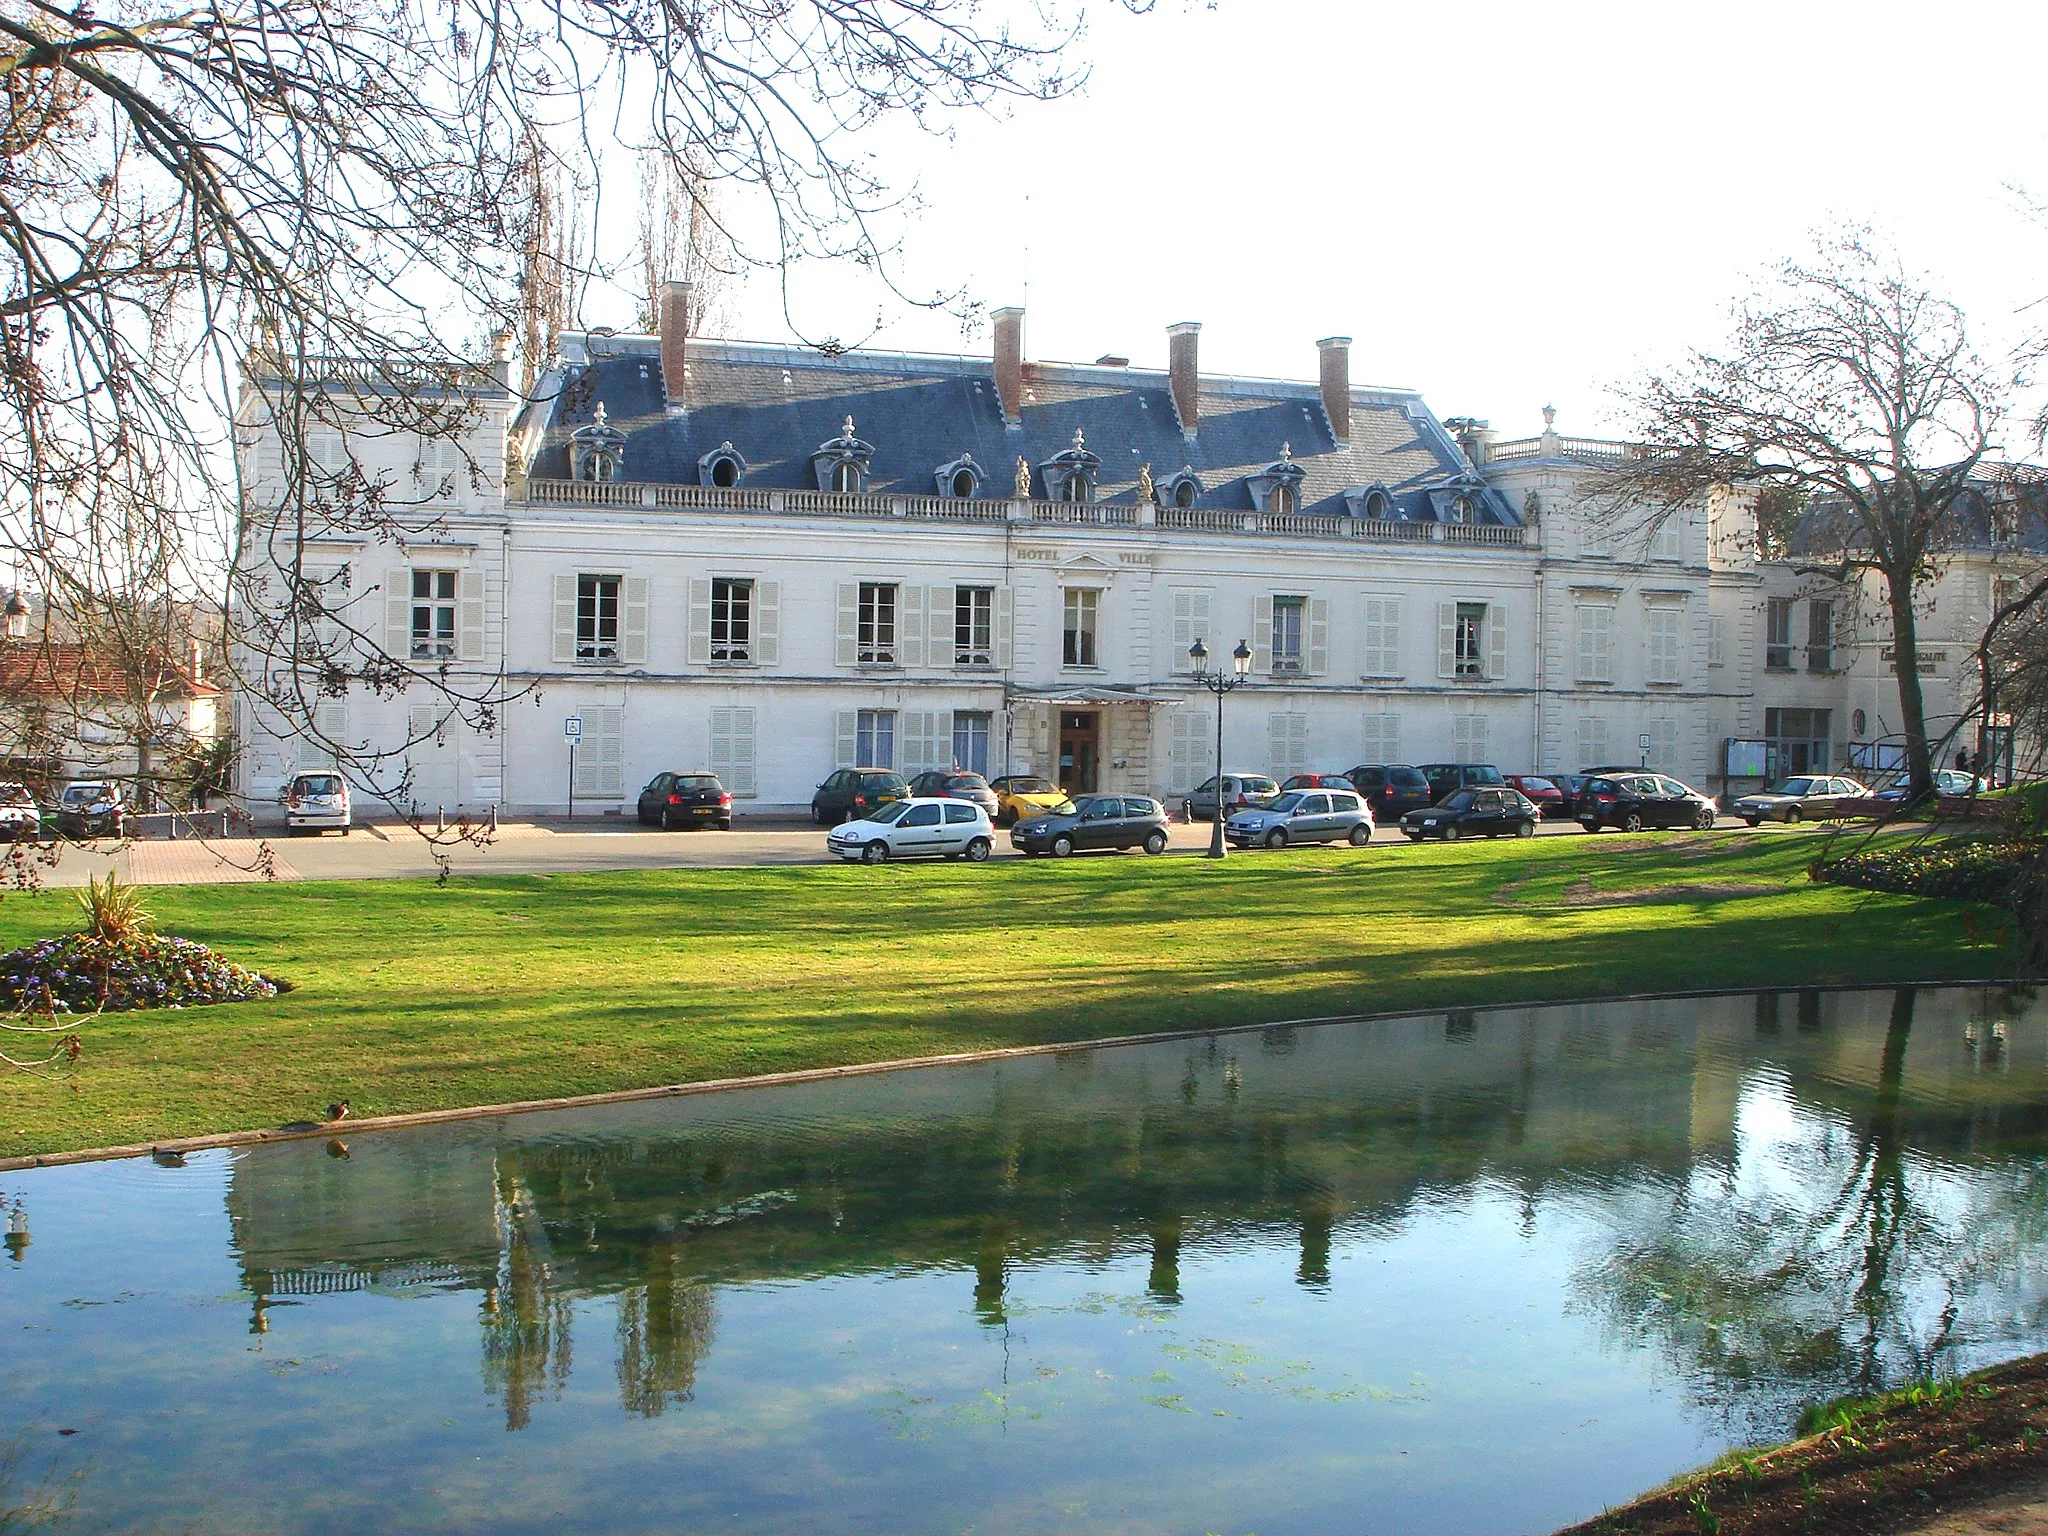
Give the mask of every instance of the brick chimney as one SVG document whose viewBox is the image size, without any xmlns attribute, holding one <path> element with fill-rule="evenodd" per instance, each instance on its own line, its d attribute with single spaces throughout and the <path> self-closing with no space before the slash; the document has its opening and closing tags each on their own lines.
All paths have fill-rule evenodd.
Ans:
<svg viewBox="0 0 2048 1536">
<path fill-rule="evenodd" d="M 1320 355 L 1320 381 L 1322 401 L 1336 444 L 1348 445 L 1351 437 L 1350 418 L 1350 387 L 1348 354 L 1351 337 L 1336 336 L 1322 339 L 1317 343 Z"/>
<path fill-rule="evenodd" d="M 1197 363 L 1200 322 L 1182 322 L 1168 327 L 1169 347 L 1169 377 L 1173 405 L 1184 436 L 1192 441 L 1197 435 L 1199 422 L 1198 379 Z"/>
<path fill-rule="evenodd" d="M 689 337 L 693 286 L 687 281 L 669 280 L 662 284 L 658 321 L 661 367 L 667 403 L 686 407 L 688 403 L 687 359 L 686 344 Z"/>
<path fill-rule="evenodd" d="M 1005 307 L 993 311 L 991 317 L 994 328 L 994 372 L 998 399 L 1006 427 L 1020 426 L 1023 391 L 1023 332 L 1024 310 L 1020 307 Z"/>
</svg>

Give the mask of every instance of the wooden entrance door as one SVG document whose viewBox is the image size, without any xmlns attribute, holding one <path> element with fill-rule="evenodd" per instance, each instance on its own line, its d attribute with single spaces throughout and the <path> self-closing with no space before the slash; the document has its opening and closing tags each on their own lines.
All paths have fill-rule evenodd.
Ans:
<svg viewBox="0 0 2048 1536">
<path fill-rule="evenodd" d="M 1100 713 L 1093 711 L 1062 711 L 1060 715 L 1059 749 L 1057 766 L 1059 787 L 1071 797 L 1094 792 L 1097 788 L 1100 740 Z"/>
</svg>

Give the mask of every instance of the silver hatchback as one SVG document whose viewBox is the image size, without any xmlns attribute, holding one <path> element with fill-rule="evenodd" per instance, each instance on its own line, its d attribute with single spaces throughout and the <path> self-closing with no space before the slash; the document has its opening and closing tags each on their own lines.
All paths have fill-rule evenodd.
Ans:
<svg viewBox="0 0 2048 1536">
<path fill-rule="evenodd" d="M 1345 839 L 1353 846 L 1365 846 L 1373 836 L 1374 822 L 1368 804 L 1356 793 L 1334 790 L 1306 789 L 1284 792 L 1266 806 L 1241 810 L 1231 815 L 1225 823 L 1225 836 L 1238 847 L 1262 846 L 1277 849 L 1294 842 L 1331 842 Z"/>
</svg>

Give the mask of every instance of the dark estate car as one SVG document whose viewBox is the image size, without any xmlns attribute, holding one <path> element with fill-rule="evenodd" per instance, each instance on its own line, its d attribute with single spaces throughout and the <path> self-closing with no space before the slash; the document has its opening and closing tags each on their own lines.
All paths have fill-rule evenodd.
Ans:
<svg viewBox="0 0 2048 1536">
<path fill-rule="evenodd" d="M 1547 819 L 1562 819 L 1571 813 L 1572 801 L 1553 778 L 1534 775 L 1506 775 L 1506 782 L 1536 804 L 1541 814 Z"/>
<path fill-rule="evenodd" d="M 1511 787 L 1503 786 L 1456 789 L 1435 806 L 1409 812 L 1401 818 L 1401 831 L 1414 842 L 1430 836 L 1453 841 L 1461 837 L 1511 835 L 1527 837 L 1535 834 L 1538 812 L 1535 804 Z"/>
<path fill-rule="evenodd" d="M 962 771 L 931 771 L 919 775 L 909 783 L 909 792 L 914 797 L 945 798 L 965 800 L 979 805 L 993 822 L 1000 811 L 997 796 L 983 775 Z"/>
<path fill-rule="evenodd" d="M 1262 846 L 1277 849 L 1294 842 L 1330 842 L 1347 839 L 1353 847 L 1369 844 L 1375 826 L 1369 806 L 1355 791 L 1348 788 L 1331 790 L 1311 789 L 1287 790 L 1265 807 L 1246 808 L 1232 814 L 1226 823 L 1226 837 L 1238 847 Z"/>
<path fill-rule="evenodd" d="M 1232 773 L 1223 775 L 1221 800 L 1225 817 L 1235 810 L 1268 803 L 1279 794 L 1279 784 L 1265 775 Z M 1190 793 L 1183 804 L 1186 820 L 1213 820 L 1217 816 L 1218 780 L 1213 775 Z"/>
<path fill-rule="evenodd" d="M 1023 818 L 1011 828 L 1011 844 L 1028 856 L 1047 854 L 1062 858 L 1080 850 L 1143 848 L 1147 854 L 1162 854 L 1169 843 L 1165 807 L 1150 798 L 1134 796 L 1086 795 L 1064 810 Z"/>
<path fill-rule="evenodd" d="M 830 826 L 851 819 L 860 819 L 886 803 L 908 797 L 909 790 L 904 778 L 892 771 L 873 768 L 847 768 L 834 771 L 815 792 L 811 806 L 814 823 Z"/>
<path fill-rule="evenodd" d="M 1639 772 L 1589 778 L 1579 799 L 1577 818 L 1588 833 L 1610 826 L 1630 833 L 1652 827 L 1689 827 L 1702 831 L 1714 828 L 1717 813 L 1713 800 L 1669 777 Z"/>
<path fill-rule="evenodd" d="M 1352 785 L 1368 802 L 1378 824 L 1394 824 L 1408 810 L 1424 808 L 1433 803 L 1428 781 L 1419 769 L 1406 765 L 1362 765 L 1352 768 L 1348 776 Z"/>
<path fill-rule="evenodd" d="M 664 832 L 687 826 L 710 826 L 725 830 L 732 828 L 732 797 L 720 780 L 710 772 L 666 772 L 659 774 L 639 793 L 636 818 L 642 825 L 658 825 Z"/>
<path fill-rule="evenodd" d="M 1432 804 L 1440 803 L 1453 792 L 1462 788 L 1492 787 L 1504 785 L 1503 775 L 1491 764 L 1466 764 L 1437 763 L 1419 765 L 1418 770 L 1427 781 Z"/>
</svg>

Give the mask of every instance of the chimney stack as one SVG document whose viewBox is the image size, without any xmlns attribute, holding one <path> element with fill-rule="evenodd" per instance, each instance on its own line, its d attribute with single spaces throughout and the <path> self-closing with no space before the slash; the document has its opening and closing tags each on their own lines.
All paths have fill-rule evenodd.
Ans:
<svg viewBox="0 0 2048 1536">
<path fill-rule="evenodd" d="M 1317 343 L 1320 354 L 1320 381 L 1322 401 L 1336 444 L 1347 447 L 1351 439 L 1350 416 L 1350 387 L 1348 354 L 1351 337 L 1337 336 L 1322 339 Z"/>
<path fill-rule="evenodd" d="M 1004 307 L 991 312 L 994 329 L 994 369 L 996 389 L 1005 427 L 1020 427 L 1023 390 L 1023 343 L 1022 338 L 1024 311 L 1021 307 Z"/>
<path fill-rule="evenodd" d="M 1197 355 L 1200 326 L 1199 322 L 1182 322 L 1168 327 L 1169 347 L 1169 376 L 1172 400 L 1178 420 L 1185 437 L 1191 441 L 1197 436 L 1199 419 Z"/>
<path fill-rule="evenodd" d="M 688 281 L 669 280 L 662 283 L 658 319 L 661 367 L 667 403 L 686 407 L 688 402 L 686 345 L 690 329 L 692 286 Z"/>
</svg>

